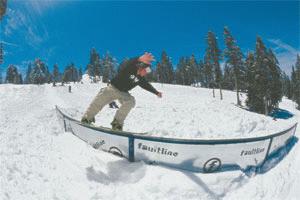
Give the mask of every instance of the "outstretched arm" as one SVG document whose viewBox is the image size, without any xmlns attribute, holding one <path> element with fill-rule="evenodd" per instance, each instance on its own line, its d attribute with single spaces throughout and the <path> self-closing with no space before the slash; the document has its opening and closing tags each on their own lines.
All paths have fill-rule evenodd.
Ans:
<svg viewBox="0 0 300 200">
<path fill-rule="evenodd" d="M 146 79 L 142 77 L 141 79 L 140 77 L 139 86 L 148 91 L 156 95 L 161 98 L 162 97 L 162 93 L 157 91 Z"/>
</svg>

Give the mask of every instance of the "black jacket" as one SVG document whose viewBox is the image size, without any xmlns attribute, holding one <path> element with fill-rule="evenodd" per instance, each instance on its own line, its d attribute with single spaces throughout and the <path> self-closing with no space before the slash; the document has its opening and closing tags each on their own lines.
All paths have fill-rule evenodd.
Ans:
<svg viewBox="0 0 300 200">
<path fill-rule="evenodd" d="M 139 75 L 137 75 L 138 65 L 139 63 L 138 58 L 134 58 L 125 62 L 121 65 L 121 69 L 119 73 L 111 80 L 111 84 L 116 88 L 120 90 L 120 91 L 127 92 L 133 88 L 138 85 L 144 89 L 157 95 L 158 91 L 143 77 Z"/>
</svg>

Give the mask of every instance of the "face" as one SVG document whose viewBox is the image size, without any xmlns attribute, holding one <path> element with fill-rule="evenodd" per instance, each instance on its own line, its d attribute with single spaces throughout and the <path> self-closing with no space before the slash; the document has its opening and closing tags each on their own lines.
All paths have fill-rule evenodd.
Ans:
<svg viewBox="0 0 300 200">
<path fill-rule="evenodd" d="M 146 68 L 139 68 L 138 70 L 138 74 L 143 77 L 144 76 L 148 75 L 147 74 L 147 72 Z"/>
</svg>

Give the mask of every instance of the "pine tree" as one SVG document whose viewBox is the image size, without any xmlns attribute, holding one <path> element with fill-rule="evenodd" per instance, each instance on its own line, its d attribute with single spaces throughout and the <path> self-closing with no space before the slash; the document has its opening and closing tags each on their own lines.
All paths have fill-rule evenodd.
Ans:
<svg viewBox="0 0 300 200">
<path fill-rule="evenodd" d="M 56 85 L 56 81 L 57 83 L 59 81 L 60 71 L 59 73 L 59 68 L 57 64 L 55 64 L 53 68 L 53 74 L 52 72 L 53 82 L 54 87 Z"/>
<path fill-rule="evenodd" d="M 233 90 L 234 90 L 235 86 L 235 78 L 233 70 L 228 63 L 225 63 L 224 69 L 223 86 L 224 89 Z"/>
<path fill-rule="evenodd" d="M 32 70 L 32 65 L 31 61 L 28 65 L 27 71 L 26 74 L 25 81 L 24 79 L 25 84 L 31 84 L 30 75 L 30 74 Z"/>
<path fill-rule="evenodd" d="M 298 104 L 298 107 L 297 107 L 300 111 L 300 56 L 298 55 L 297 54 L 297 58 L 295 66 L 294 77 L 295 75 L 294 79 L 293 88 L 294 96 L 293 94 L 295 102 Z"/>
<path fill-rule="evenodd" d="M 201 86 L 204 86 L 204 64 L 202 60 L 200 60 L 197 66 L 197 82 L 201 84 Z"/>
<path fill-rule="evenodd" d="M 48 66 L 46 66 L 46 81 L 49 85 L 52 81 L 53 79 L 53 77 L 50 71 L 49 70 Z"/>
<path fill-rule="evenodd" d="M 234 76 L 236 93 L 237 97 L 237 104 L 240 105 L 241 105 L 241 103 L 239 97 L 239 93 L 241 86 L 242 79 L 244 72 L 242 58 L 243 57 L 242 53 L 240 49 L 236 44 L 236 42 L 232 36 L 228 28 L 226 27 L 224 27 L 224 35 L 226 47 L 225 51 L 224 49 L 224 54 L 227 59 L 226 63 L 227 63 L 232 67 Z"/>
<path fill-rule="evenodd" d="M 49 81 L 49 78 L 50 74 L 48 68 L 42 60 L 38 59 L 36 59 L 33 65 L 33 67 L 29 76 L 30 83 L 37 84 L 43 84 Z"/>
<path fill-rule="evenodd" d="M 3 82 L 2 73 L 0 68 L 0 84 L 4 83 Z"/>
<path fill-rule="evenodd" d="M 73 64 L 75 63 L 71 63 L 70 70 L 70 82 L 76 83 L 76 81 L 77 83 L 79 78 L 78 77 L 78 71 L 75 65 Z"/>
<path fill-rule="evenodd" d="M 71 77 L 71 73 L 70 66 L 66 66 L 63 73 L 62 80 L 63 83 L 67 83 L 70 82 Z"/>
<path fill-rule="evenodd" d="M 247 97 L 246 104 L 250 109 L 254 111 L 257 110 L 256 105 L 260 104 L 259 103 L 256 92 L 257 92 L 256 84 L 256 75 L 258 72 L 255 65 L 255 58 L 254 53 L 250 52 L 249 52 L 246 59 L 246 85 Z"/>
<path fill-rule="evenodd" d="M 176 84 L 182 84 L 183 86 L 184 82 L 184 75 L 183 71 L 185 64 L 185 59 L 182 57 L 181 57 L 178 64 L 177 65 L 175 73 L 175 80 Z"/>
<path fill-rule="evenodd" d="M 8 83 L 13 83 L 14 77 L 16 73 L 17 69 L 16 70 L 15 66 L 11 65 L 9 65 L 6 71 L 6 78 L 5 82 Z"/>
<path fill-rule="evenodd" d="M 185 85 L 190 85 L 191 83 L 191 72 L 190 59 L 187 57 L 185 57 L 185 59 L 182 71 L 183 77 L 184 86 Z"/>
<path fill-rule="evenodd" d="M 297 80 L 296 72 L 294 66 L 292 66 L 291 79 L 291 91 L 292 97 L 291 95 L 291 100 L 295 101 L 296 98 L 295 97 L 296 86 Z"/>
<path fill-rule="evenodd" d="M 103 64 L 102 62 L 103 68 L 103 81 L 104 83 L 108 83 L 116 74 L 116 67 L 117 69 L 116 59 L 112 57 L 109 53 L 110 52 L 107 52 L 103 60 Z"/>
<path fill-rule="evenodd" d="M 282 72 L 282 78 L 281 76 L 282 82 L 282 86 L 283 94 L 289 99 L 293 98 L 292 97 L 292 95 L 291 91 L 292 93 L 291 86 L 291 81 L 288 75 L 284 72 Z"/>
<path fill-rule="evenodd" d="M 23 79 L 21 74 L 19 72 L 18 75 L 17 74 L 14 78 L 14 83 L 17 84 L 23 84 Z"/>
<path fill-rule="evenodd" d="M 94 69 L 92 64 L 88 64 L 87 66 L 87 70 L 86 70 L 88 75 L 91 77 L 94 77 Z"/>
<path fill-rule="evenodd" d="M 267 103 L 268 99 L 267 95 L 268 85 L 268 79 L 269 73 L 268 66 L 267 51 L 265 46 L 260 37 L 257 37 L 256 44 L 255 58 L 254 69 L 254 82 L 252 83 L 254 95 L 257 97 L 253 99 L 255 101 L 251 102 L 249 98 L 248 102 L 251 108 L 255 111 L 259 113 L 266 114 L 268 114 L 268 107 Z"/>
<path fill-rule="evenodd" d="M 267 101 L 268 107 L 268 113 L 276 108 L 278 108 L 279 103 L 281 100 L 283 95 L 281 78 L 282 76 L 281 69 L 280 69 L 278 61 L 271 49 L 269 49 L 269 50 L 267 53 L 267 58 L 269 59 L 268 66 L 269 74 L 268 78 L 269 78 L 268 84 L 268 88 L 267 92 L 268 102 Z"/>
<path fill-rule="evenodd" d="M 7 67 L 6 77 L 6 81 L 4 82 L 8 83 L 17 84 L 22 84 L 23 80 L 22 82 L 22 78 L 21 73 L 20 75 L 17 69 L 14 65 L 9 65 L 8 69 Z"/>
<path fill-rule="evenodd" d="M 174 79 L 174 73 L 171 61 L 170 60 L 170 59 L 165 51 L 162 52 L 161 60 L 157 65 L 157 74 L 159 82 L 164 83 L 173 83 Z"/>
<path fill-rule="evenodd" d="M 71 65 L 66 66 L 63 74 L 63 80 L 62 78 L 63 82 L 69 83 L 67 82 L 74 82 L 74 83 L 78 81 L 79 77 L 78 78 L 78 73 L 77 69 L 74 64 L 74 63 L 69 64 Z"/>
<path fill-rule="evenodd" d="M 279 68 L 277 59 L 271 50 L 267 50 L 261 38 L 257 37 L 255 54 L 254 61 L 248 57 L 246 62 L 247 64 L 247 87 L 248 93 L 247 100 L 247 104 L 251 110 L 261 113 L 268 114 L 274 110 L 278 105 L 282 97 L 281 72 L 280 68 Z M 252 62 L 254 64 L 248 64 Z"/>
<path fill-rule="evenodd" d="M 102 76 L 103 70 L 103 65 L 102 67 L 100 57 L 95 48 L 92 48 L 90 52 L 90 60 L 87 66 L 87 72 L 89 76 L 94 77 L 98 76 L 98 77 Z"/>
<path fill-rule="evenodd" d="M 103 76 L 103 66 L 101 65 L 101 61 L 99 55 L 97 55 L 97 57 L 93 65 L 94 67 L 94 73 L 95 77 L 98 76 L 98 77 Z"/>
<path fill-rule="evenodd" d="M 163 83 L 164 81 L 164 72 L 162 66 L 160 62 L 157 62 L 156 68 L 157 70 L 157 78 L 158 82 Z"/>
<path fill-rule="evenodd" d="M 193 55 L 189 58 L 190 57 L 181 57 L 179 62 L 177 65 L 174 77 L 175 84 L 190 85 L 197 83 L 199 78 L 198 75 L 198 65 L 196 61 L 194 56 Z"/>
<path fill-rule="evenodd" d="M 199 82 L 199 69 L 194 55 L 193 55 L 190 57 L 181 58 L 179 63 L 175 72 L 175 77 L 176 83 L 186 85 L 191 85 Z"/>
<path fill-rule="evenodd" d="M 3 43 L 4 42 L 0 41 L 0 65 L 3 64 L 4 56 Z"/>
<path fill-rule="evenodd" d="M 222 90 L 222 84 L 221 86 L 222 78 L 222 73 L 219 62 L 221 58 L 221 52 L 219 48 L 218 49 L 217 39 L 215 35 L 212 31 L 209 31 L 208 34 L 207 39 L 207 43 L 208 45 L 206 51 L 206 63 L 207 67 L 211 68 L 212 70 L 213 79 L 212 83 L 213 89 L 213 97 L 215 97 L 214 90 L 215 86 L 219 87 L 220 91 L 220 97 L 221 101 L 223 99 Z"/>
<path fill-rule="evenodd" d="M 91 76 L 95 76 L 98 75 L 96 71 L 97 71 L 95 68 L 95 63 L 97 63 L 98 59 L 97 60 L 98 56 L 98 53 L 97 53 L 95 48 L 92 48 L 90 54 L 90 60 L 89 64 L 92 65 L 92 70 L 91 68 L 92 74 L 88 74 Z"/>
<path fill-rule="evenodd" d="M 209 61 L 208 62 L 208 58 L 207 55 L 205 55 L 203 67 L 204 83 L 204 87 L 208 88 L 212 88 L 213 82 L 214 81 L 213 74 L 213 67 Z"/>
<path fill-rule="evenodd" d="M 81 81 L 82 79 L 83 73 L 82 72 L 82 68 L 80 66 L 78 74 L 80 76 L 78 78 L 80 79 L 77 81 Z"/>
<path fill-rule="evenodd" d="M 198 81 L 198 64 L 196 60 L 194 55 L 192 55 L 189 60 L 189 85 L 194 84 L 196 84 Z"/>
</svg>

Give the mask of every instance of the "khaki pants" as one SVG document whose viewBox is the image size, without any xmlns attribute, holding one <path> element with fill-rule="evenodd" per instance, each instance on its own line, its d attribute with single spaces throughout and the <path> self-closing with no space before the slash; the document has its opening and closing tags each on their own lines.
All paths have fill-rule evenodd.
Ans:
<svg viewBox="0 0 300 200">
<path fill-rule="evenodd" d="M 117 111 L 114 118 L 119 123 L 123 125 L 126 117 L 130 111 L 135 105 L 135 98 L 132 96 L 127 92 L 123 92 L 114 87 L 114 86 L 110 85 L 110 86 L 101 89 L 92 102 L 89 106 L 83 117 L 87 118 L 89 120 L 93 119 L 97 114 L 97 113 L 101 111 L 104 106 L 112 102 L 112 101 L 118 99 L 121 104 L 121 106 Z"/>
</svg>

